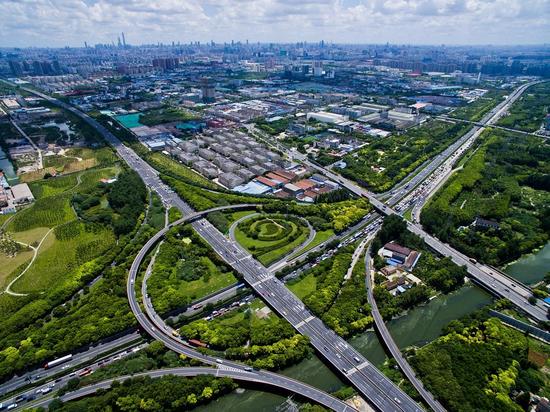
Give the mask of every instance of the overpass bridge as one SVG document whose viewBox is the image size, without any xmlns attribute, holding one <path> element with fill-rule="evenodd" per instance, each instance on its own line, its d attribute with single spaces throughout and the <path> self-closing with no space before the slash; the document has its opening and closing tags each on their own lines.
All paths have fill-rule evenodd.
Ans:
<svg viewBox="0 0 550 412">
<path fill-rule="evenodd" d="M 182 367 L 180 368 L 162 369 L 122 376 L 95 383 L 65 394 L 57 399 L 66 402 L 75 400 L 95 394 L 99 390 L 109 389 L 114 381 L 121 382 L 133 378 L 144 377 L 159 378 L 165 376 L 169 376 L 192 377 L 208 375 L 219 377 L 226 377 L 245 382 L 266 385 L 279 390 L 289 378 L 274 379 L 269 381 L 257 376 L 256 374 L 229 368 L 197 367 Z M 50 397 L 46 397 L 37 401 L 28 403 L 24 405 L 24 409 L 31 408 L 46 407 L 56 398 Z M 355 411 L 355 409 L 338 400 L 342 405 L 342 409 L 336 409 L 335 406 L 324 405 L 331 409 L 349 412 Z M 308 396 L 303 396 L 314 401 L 315 393 L 315 388 L 312 388 Z M 22 406 L 16 409 L 23 409 Z"/>
<path fill-rule="evenodd" d="M 127 283 L 127 293 L 130 306 L 140 325 L 146 332 L 156 339 L 161 341 L 169 348 L 176 352 L 216 367 L 213 371 L 229 374 L 236 379 L 251 381 L 279 388 L 297 394 L 336 411 L 353 411 L 352 407 L 324 392 L 301 382 L 273 373 L 261 370 L 254 370 L 246 365 L 225 360 L 221 361 L 214 357 L 200 353 L 177 336 L 173 335 L 174 330 L 166 325 L 162 319 L 153 311 L 151 301 L 147 299 L 145 293 L 142 293 L 142 303 L 145 308 L 145 314 L 142 309 L 136 293 L 136 282 L 141 264 L 145 257 L 170 229 L 178 225 L 191 222 L 214 211 L 244 209 L 258 206 L 254 204 L 242 204 L 240 205 L 224 206 L 197 212 L 191 213 L 176 221 L 161 230 L 150 239 L 138 253 L 131 266 Z M 142 285 L 142 292 L 145 292 L 145 281 Z"/>
</svg>

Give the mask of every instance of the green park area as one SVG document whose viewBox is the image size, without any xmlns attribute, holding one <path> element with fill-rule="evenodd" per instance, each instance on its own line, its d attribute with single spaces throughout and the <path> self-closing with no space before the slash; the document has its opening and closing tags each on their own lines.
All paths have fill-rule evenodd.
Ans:
<svg viewBox="0 0 550 412">
<path fill-rule="evenodd" d="M 409 360 L 426 387 L 442 404 L 447 410 L 466 411 L 518 411 L 528 410 L 529 406 L 530 394 L 548 397 L 550 393 L 550 383 L 547 376 L 543 371 L 548 369 L 550 350 L 548 346 L 504 325 L 497 318 L 489 318 L 485 313 L 475 313 L 466 318 L 453 321 L 445 328 L 441 337 L 418 350 Z"/>
<path fill-rule="evenodd" d="M 0 321 L 0 381 L 28 366 L 34 366 L 54 357 L 127 328 L 134 321 L 127 307 L 124 288 L 126 256 L 140 244 L 130 245 L 129 240 L 144 212 L 146 191 L 141 179 L 133 172 L 122 170 L 115 163 L 108 167 L 94 168 L 68 175 L 34 181 L 30 186 L 36 201 L 6 220 L 3 235 L 20 242 L 15 255 L 7 254 L 5 248 L 1 249 L 0 260 L 3 293 L 0 297 L 0 311 L 5 315 Z M 100 275 L 104 276 L 91 288 L 84 286 Z M 104 178 L 117 178 L 116 182 L 108 184 L 99 181 Z M 117 267 L 110 265 L 117 255 L 119 260 Z M 143 231 L 143 236 L 150 236 L 150 232 Z M 82 295 L 74 293 L 83 289 Z"/>
<path fill-rule="evenodd" d="M 481 120 L 482 117 L 502 101 L 504 97 L 509 91 L 499 90 L 489 90 L 487 93 L 472 102 L 459 107 L 451 112 L 450 116 L 456 118 L 475 122 Z"/>
<path fill-rule="evenodd" d="M 271 215 L 263 214 L 245 219 L 240 222 L 235 229 L 234 236 L 238 243 L 245 248 L 257 259 L 263 264 L 267 266 L 285 256 L 293 251 L 307 240 L 310 232 L 308 225 L 301 218 L 276 214 Z"/>
<path fill-rule="evenodd" d="M 269 122 L 265 120 L 257 120 L 256 124 L 258 128 L 271 135 L 277 135 L 285 131 L 289 126 L 292 120 L 290 117 L 287 117 Z"/>
<path fill-rule="evenodd" d="M 190 226 L 175 227 L 168 234 L 156 253 L 152 274 L 148 281 L 148 292 L 155 308 L 160 314 L 171 310 L 184 307 L 193 301 L 209 294 L 236 283 L 237 279 L 234 273 L 198 235 L 194 232 Z"/>
<path fill-rule="evenodd" d="M 298 334 L 287 321 L 279 317 L 274 313 L 258 298 L 248 304 L 241 306 L 211 320 L 199 319 L 184 326 L 179 330 L 183 338 L 190 339 L 197 339 L 208 345 L 210 351 L 223 351 L 223 356 L 229 359 L 242 361 L 254 367 L 275 370 L 297 363 L 302 360 L 310 354 L 309 342 L 308 338 Z"/>
<path fill-rule="evenodd" d="M 364 261 L 361 257 L 353 267 L 350 279 L 344 279 L 352 262 L 352 255 L 355 247 L 351 245 L 342 249 L 331 258 L 323 261 L 311 269 L 306 271 L 298 278 L 288 282 L 289 289 L 298 296 L 311 311 L 342 337 L 348 337 L 364 331 L 372 325 L 373 319 L 370 314 L 370 306 L 367 301 L 367 295 L 365 285 L 365 268 Z"/>
<path fill-rule="evenodd" d="M 176 108 L 172 107 L 163 107 L 165 108 L 154 109 L 144 112 L 139 115 L 139 123 L 143 125 L 150 126 L 154 126 L 159 124 L 195 120 L 198 118 L 193 114 L 183 109 Z"/>
<path fill-rule="evenodd" d="M 539 129 L 550 110 L 550 82 L 545 82 L 529 87 L 516 102 L 512 105 L 508 111 L 508 115 L 503 117 L 499 120 L 498 125 L 521 130 L 528 132 L 534 132 Z"/>
<path fill-rule="evenodd" d="M 402 133 L 395 133 L 388 137 L 375 140 L 357 152 L 344 157 L 347 166 L 339 172 L 345 177 L 355 180 L 364 187 L 376 192 L 383 192 L 390 189 L 430 158 L 442 151 L 465 133 L 472 126 L 460 123 L 456 124 L 434 120 L 424 124 L 410 129 Z"/>
<path fill-rule="evenodd" d="M 550 233 L 550 145 L 541 138 L 516 134 L 504 131 L 492 130 L 484 133 L 481 137 L 479 148 L 457 173 L 438 191 L 422 211 L 421 219 L 422 225 L 444 242 L 448 242 L 464 253 L 481 261 L 497 266 L 513 260 L 545 244 L 548 240 Z M 477 226 L 474 222 L 478 217 L 490 220 L 492 226 L 486 227 Z"/>
</svg>

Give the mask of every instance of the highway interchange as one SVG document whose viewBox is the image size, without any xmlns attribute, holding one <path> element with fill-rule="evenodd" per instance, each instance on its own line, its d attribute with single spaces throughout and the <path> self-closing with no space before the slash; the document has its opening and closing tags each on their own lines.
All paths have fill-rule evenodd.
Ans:
<svg viewBox="0 0 550 412">
<path fill-rule="evenodd" d="M 506 298 L 524 312 L 537 321 L 547 321 L 547 308 L 539 299 L 534 306 L 527 301 L 532 294 L 529 288 L 517 281 L 490 267 L 478 263 L 427 233 L 420 226 L 407 221 L 408 229 L 419 236 L 433 249 L 444 256 L 450 257 L 456 265 L 465 266 L 474 281 L 487 290 L 497 296 Z M 384 215 L 400 214 L 390 206 L 397 204 L 398 200 L 407 195 L 408 191 L 416 187 L 440 166 L 452 154 L 444 152 L 447 157 L 439 155 L 434 158 L 431 164 L 427 166 L 404 185 L 399 186 L 391 192 L 388 200 L 385 204 L 373 194 L 351 181 L 336 174 L 329 170 L 310 161 L 305 161 L 308 165 L 328 177 L 336 181 L 353 193 L 359 196 L 367 197 L 373 206 Z M 498 119 L 517 98 L 529 87 L 540 82 L 531 82 L 516 89 L 507 99 L 492 110 L 482 119 L 482 123 L 489 126 Z M 476 126 L 465 135 L 472 138 L 482 132 L 482 127 Z M 464 136 L 459 140 L 466 145 L 468 139 L 463 140 Z M 455 151 L 459 149 L 460 145 L 455 148 Z"/>
<path fill-rule="evenodd" d="M 373 406 L 384 411 L 421 411 L 420 406 L 401 390 L 355 349 L 309 312 L 300 300 L 288 290 L 284 284 L 250 255 L 238 247 L 235 243 L 230 241 L 205 219 L 191 223 L 195 229 L 225 261 L 241 274 L 246 282 L 273 308 L 302 334 L 309 337 L 312 345 L 332 366 L 346 377 Z M 122 143 L 103 126 L 82 112 L 45 94 L 38 93 L 44 98 L 69 110 L 85 120 L 100 133 L 115 149 L 121 158 L 140 175 L 147 186 L 158 194 L 166 205 L 175 206 L 185 215 L 190 215 L 195 211 L 158 178 L 158 172 Z M 146 330 L 158 340 L 161 334 L 154 328 Z"/>
<path fill-rule="evenodd" d="M 242 274 L 246 282 L 272 307 L 301 333 L 309 337 L 312 345 L 364 395 L 379 410 L 422 410 L 419 406 L 398 388 L 353 348 L 309 312 L 299 300 L 276 277 L 233 242 L 227 239 L 206 220 L 200 219 L 191 223 L 195 229 L 225 261 Z M 110 142 L 124 160 L 141 175 L 146 185 L 159 194 L 165 204 L 175 206 L 188 218 L 193 218 L 193 210 L 160 180 L 156 171 L 97 122 L 78 110 L 46 95 L 29 90 L 63 107 L 84 119 L 100 132 L 106 140 Z M 495 294 L 507 297 L 523 309 L 528 289 L 518 284 L 512 286 L 513 293 L 507 287 L 512 281 L 507 278 L 503 281 L 497 271 L 479 265 L 428 235 L 420 228 L 413 224 L 409 224 L 410 229 L 424 238 L 428 244 L 441 253 L 452 257 L 457 263 L 466 265 L 471 275 Z M 409 180 L 392 191 L 386 205 L 367 191 L 319 166 L 310 164 L 321 172 L 337 181 L 354 193 L 368 197 L 376 208 L 384 214 L 397 213 L 387 205 L 394 205 L 438 168 L 449 156 L 460 148 L 480 129 L 476 126 Z M 310 398 L 337 410 L 344 410 L 346 406 L 334 403 L 335 399 L 314 388 L 300 388 L 301 382 L 290 383 L 285 381 L 274 384 L 308 397 L 307 391 L 315 390 Z M 236 374 L 264 374 L 282 378 L 278 375 L 262 371 L 246 371 L 244 365 L 214 361 L 218 368 L 230 372 L 233 368 Z M 154 325 L 155 317 L 151 320 L 142 312 L 137 315 L 140 322 L 146 324 L 146 331 L 156 338 L 165 341 L 171 334 L 159 331 Z M 506 109 L 511 102 L 523 92 L 527 85 L 518 89 L 505 101 L 484 118 L 484 124 Z M 129 276 L 128 291 L 131 305 L 139 307 L 132 278 Z M 192 349 L 169 339 L 167 346 L 179 351 Z M 525 311 L 538 319 L 542 314 L 537 310 Z M 203 357 L 203 362 L 212 364 L 212 358 Z M 529 309 L 542 309 L 530 305 Z M 154 245 L 160 237 L 153 242 L 149 246 Z M 270 380 L 263 376 L 259 379 Z M 136 275 L 139 263 L 135 269 Z M 163 322 L 160 327 L 165 327 Z"/>
</svg>

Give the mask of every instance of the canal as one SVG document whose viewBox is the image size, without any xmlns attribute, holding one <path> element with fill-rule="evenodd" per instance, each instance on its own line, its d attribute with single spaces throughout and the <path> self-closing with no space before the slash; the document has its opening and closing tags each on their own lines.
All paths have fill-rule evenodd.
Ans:
<svg viewBox="0 0 550 412">
<path fill-rule="evenodd" d="M 422 346 L 438 337 L 444 326 L 453 320 L 478 310 L 492 301 L 492 297 L 478 287 L 468 285 L 450 294 L 438 296 L 425 305 L 413 309 L 403 316 L 389 322 L 388 327 L 394 339 L 400 348 L 411 346 Z M 201 412 L 211 412 L 223 410 L 229 412 L 272 412 L 287 398 L 272 393 L 246 389 L 234 392 L 204 406 L 196 409 Z M 310 358 L 280 372 L 285 375 L 295 378 L 327 391 L 337 390 L 345 384 L 315 355 Z M 535 283 L 541 280 L 550 269 L 550 243 L 537 252 L 527 256 L 507 266 L 505 272 L 525 283 Z M 386 354 L 374 331 L 368 331 L 349 340 L 369 361 L 378 366 L 384 362 Z"/>
</svg>

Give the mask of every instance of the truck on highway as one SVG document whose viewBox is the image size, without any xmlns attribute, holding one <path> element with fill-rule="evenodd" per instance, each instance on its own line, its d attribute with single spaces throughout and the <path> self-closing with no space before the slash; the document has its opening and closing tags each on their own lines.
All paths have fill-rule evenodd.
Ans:
<svg viewBox="0 0 550 412">
<path fill-rule="evenodd" d="M 94 371 L 90 368 L 85 368 L 84 370 L 79 373 L 78 374 L 79 377 L 83 377 L 91 374 Z"/>
<path fill-rule="evenodd" d="M 45 364 L 44 367 L 44 369 L 48 369 L 68 361 L 71 360 L 73 355 L 71 354 L 70 354 L 54 360 Z"/>
</svg>

